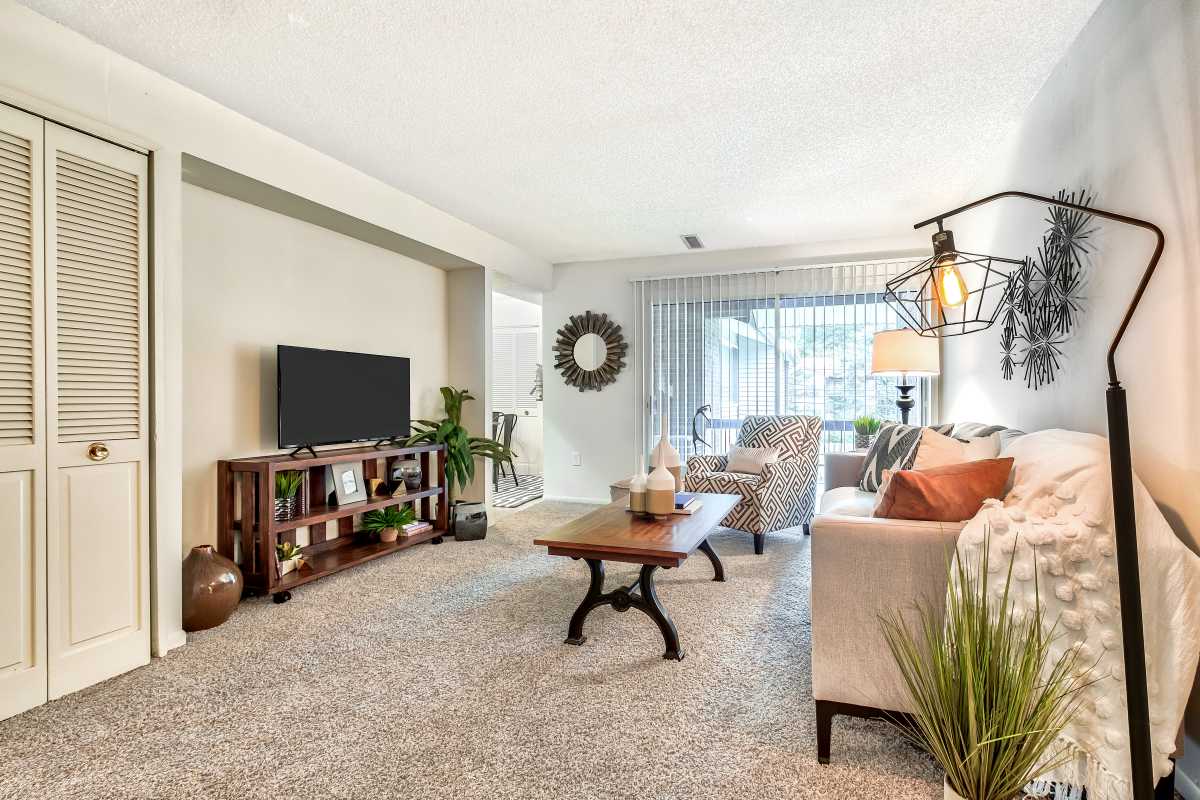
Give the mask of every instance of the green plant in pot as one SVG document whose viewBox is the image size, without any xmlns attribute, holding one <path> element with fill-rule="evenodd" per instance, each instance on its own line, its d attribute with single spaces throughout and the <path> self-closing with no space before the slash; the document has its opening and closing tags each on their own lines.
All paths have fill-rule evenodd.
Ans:
<svg viewBox="0 0 1200 800">
<path fill-rule="evenodd" d="M 397 540 L 401 528 L 415 520 L 415 512 L 411 506 L 393 506 L 367 512 L 363 515 L 362 526 L 364 530 L 378 535 L 381 542 L 391 543 Z"/>
<path fill-rule="evenodd" d="M 1009 560 L 1007 577 L 998 598 L 987 591 L 989 535 L 985 536 L 978 561 L 964 565 L 962 554 L 954 556 L 944 614 L 930 602 L 918 602 L 911 626 L 899 611 L 881 617 L 883 631 L 907 689 L 913 711 L 911 724 L 898 722 L 899 730 L 934 757 L 945 772 L 944 796 L 949 800 L 1012 800 L 1023 797 L 1025 785 L 1070 759 L 1070 751 L 1055 740 L 1079 709 L 1083 691 L 1092 681 L 1089 665 L 1080 665 L 1078 649 L 1069 646 L 1057 659 L 1052 653 L 1058 635 L 1057 623 L 1046 631 L 1035 579 L 1033 606 L 1020 611 L 1015 601 L 1012 570 L 1016 552 Z"/>
<path fill-rule="evenodd" d="M 301 548 L 292 542 L 280 542 L 276 544 L 276 550 L 277 562 L 280 576 L 287 574 L 301 567 L 304 559 L 303 553 Z"/>
<path fill-rule="evenodd" d="M 448 494 L 452 504 L 451 515 L 452 532 L 458 540 L 483 538 L 487 528 L 486 512 L 480 503 L 460 503 L 455 498 L 458 492 L 470 485 L 475 477 L 475 458 L 510 460 L 517 454 L 491 437 L 472 436 L 462 424 L 462 413 L 465 402 L 475 399 L 468 390 L 447 386 L 440 389 L 446 414 L 442 420 L 415 420 L 413 424 L 415 432 L 409 439 L 409 444 L 445 444 L 447 449 L 445 478 Z"/>
<path fill-rule="evenodd" d="M 299 512 L 299 492 L 303 484 L 303 472 L 296 470 L 279 471 L 275 475 L 275 489 L 274 512 L 276 520 L 286 520 L 296 517 Z"/>
<path fill-rule="evenodd" d="M 864 449 L 869 447 L 873 439 L 880 429 L 882 425 L 882 421 L 880 418 L 868 415 L 864 415 L 853 420 L 853 425 L 855 432 L 855 447 L 858 449 Z"/>
</svg>

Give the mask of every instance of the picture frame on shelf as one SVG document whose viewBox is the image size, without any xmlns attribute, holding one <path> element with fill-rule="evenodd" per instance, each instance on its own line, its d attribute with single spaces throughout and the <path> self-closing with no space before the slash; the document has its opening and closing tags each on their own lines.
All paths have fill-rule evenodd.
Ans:
<svg viewBox="0 0 1200 800">
<path fill-rule="evenodd" d="M 339 506 L 351 503 L 364 501 L 368 499 L 367 486 L 363 476 L 362 462 L 348 462 L 340 464 L 328 465 L 326 472 L 326 486 L 328 494 L 332 496 L 335 504 Z"/>
</svg>

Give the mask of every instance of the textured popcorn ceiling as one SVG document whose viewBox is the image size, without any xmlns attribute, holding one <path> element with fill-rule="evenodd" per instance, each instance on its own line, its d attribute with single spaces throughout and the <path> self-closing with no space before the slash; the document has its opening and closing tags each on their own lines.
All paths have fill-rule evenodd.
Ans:
<svg viewBox="0 0 1200 800">
<path fill-rule="evenodd" d="M 554 262 L 681 252 L 681 233 L 699 233 L 711 249 L 902 234 L 913 220 L 959 202 L 1098 4 L 1098 0 L 874 0 L 817 0 L 698 2 L 455 0 L 340 2 L 333 0 L 170 0 L 25 0 L 26 5 L 207 96 Z"/>
</svg>

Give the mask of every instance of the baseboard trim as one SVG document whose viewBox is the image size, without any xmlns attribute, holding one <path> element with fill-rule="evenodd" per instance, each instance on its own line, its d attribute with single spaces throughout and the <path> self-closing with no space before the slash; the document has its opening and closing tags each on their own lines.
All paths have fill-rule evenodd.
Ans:
<svg viewBox="0 0 1200 800">
<path fill-rule="evenodd" d="M 1175 775 L 1175 791 L 1185 800 L 1200 800 L 1200 788 L 1194 780 L 1179 768 L 1177 763 Z"/>
<path fill-rule="evenodd" d="M 176 630 L 170 632 L 167 636 L 155 643 L 156 646 L 152 646 L 152 656 L 157 657 L 161 657 L 170 651 L 186 645 L 187 643 L 187 636 L 185 632 L 181 630 Z"/>
<path fill-rule="evenodd" d="M 550 501 L 565 502 L 598 505 L 606 505 L 612 501 L 608 499 L 589 497 L 559 496 L 560 495 L 543 495 L 543 501 Z"/>
</svg>

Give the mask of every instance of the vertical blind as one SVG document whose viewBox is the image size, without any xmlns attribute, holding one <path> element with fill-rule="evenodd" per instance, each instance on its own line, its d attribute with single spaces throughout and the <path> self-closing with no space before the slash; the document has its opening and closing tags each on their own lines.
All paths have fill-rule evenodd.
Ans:
<svg viewBox="0 0 1200 800">
<path fill-rule="evenodd" d="M 875 332 L 903 327 L 903 322 L 883 298 L 884 284 L 916 261 L 902 260 L 692 276 L 634 280 L 636 349 L 632 354 L 635 380 L 636 454 L 647 452 L 659 435 L 662 413 L 667 413 L 672 444 L 685 456 L 695 453 L 724 453 L 735 440 L 740 420 L 749 415 L 816 415 L 824 420 L 823 451 L 845 451 L 854 447 L 853 418 L 867 414 L 887 420 L 898 420 L 896 378 L 870 375 L 871 342 Z M 915 411 L 915 420 L 922 421 L 929 405 L 923 401 Z M 929 399 L 928 380 L 920 380 L 919 397 Z"/>
<path fill-rule="evenodd" d="M 527 326 L 501 326 L 493 328 L 493 368 L 491 402 L 493 411 L 526 415 L 536 415 L 538 408 L 537 398 L 534 392 L 537 369 L 540 358 L 540 326 Z"/>
</svg>

